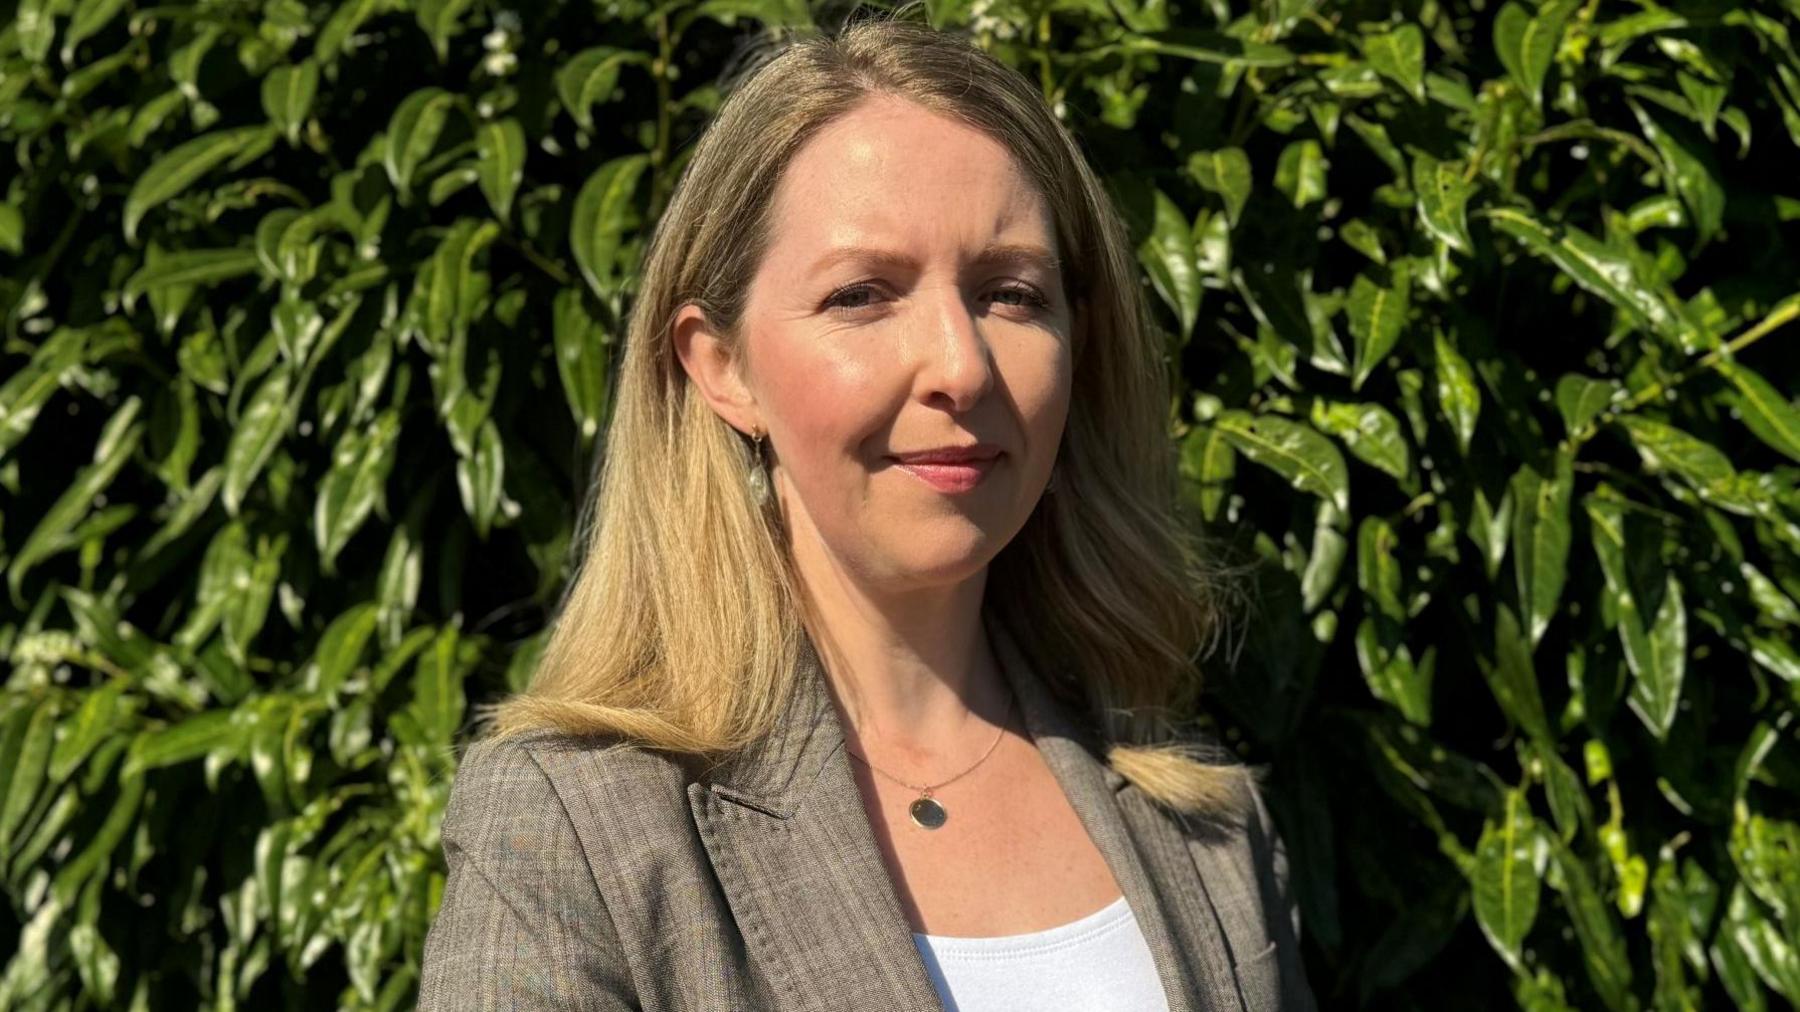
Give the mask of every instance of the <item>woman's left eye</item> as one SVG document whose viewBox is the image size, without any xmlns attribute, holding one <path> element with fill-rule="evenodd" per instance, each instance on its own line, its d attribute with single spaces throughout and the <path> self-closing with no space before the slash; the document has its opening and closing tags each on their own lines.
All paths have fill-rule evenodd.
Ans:
<svg viewBox="0 0 1800 1012">
<path fill-rule="evenodd" d="M 1022 286 L 1009 286 L 996 290 L 995 295 L 1016 295 L 1021 297 L 1022 301 L 1018 303 L 1009 303 L 1013 305 L 1024 306 L 1035 308 L 1047 308 L 1049 303 L 1045 298 L 1034 289 Z"/>
</svg>

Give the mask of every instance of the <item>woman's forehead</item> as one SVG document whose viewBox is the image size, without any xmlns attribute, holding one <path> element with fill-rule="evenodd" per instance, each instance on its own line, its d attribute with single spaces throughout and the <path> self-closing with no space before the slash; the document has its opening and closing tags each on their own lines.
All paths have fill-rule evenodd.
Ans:
<svg viewBox="0 0 1800 1012">
<path fill-rule="evenodd" d="M 1041 259 L 1056 255 L 1047 202 L 1002 144 L 974 128 L 909 104 L 896 102 L 882 108 L 861 107 L 827 127 L 798 152 L 785 173 L 774 205 L 774 243 L 800 259 L 789 264 L 810 273 L 821 259 L 849 259 L 881 250 L 898 257 L 923 255 L 923 248 L 946 244 L 969 249 L 973 257 L 1019 256 L 1022 248 L 1036 247 Z M 991 248 L 1012 247 L 997 254 Z"/>
</svg>

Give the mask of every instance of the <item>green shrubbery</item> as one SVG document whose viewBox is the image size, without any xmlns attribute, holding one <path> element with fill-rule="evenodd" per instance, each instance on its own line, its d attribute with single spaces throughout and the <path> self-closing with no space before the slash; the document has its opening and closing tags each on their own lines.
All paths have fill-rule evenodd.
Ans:
<svg viewBox="0 0 1800 1012">
<path fill-rule="evenodd" d="M 1303 902 L 1312 985 L 1330 1006 L 1567 1008 L 1766 1008 L 1800 1001 L 1800 490 L 1800 366 L 1779 348 L 1796 313 L 1800 74 L 1793 0 L 1667 8 L 1648 3 L 1370 3 L 943 0 L 930 11 L 1042 84 L 1130 216 L 1182 376 L 1170 418 L 1195 514 L 1256 568 L 1254 609 L 1234 624 L 1236 668 L 1211 658 L 1217 717 L 1249 758 L 1276 764 L 1274 800 Z M 522 683 L 561 584 L 641 252 L 738 39 L 766 24 L 836 23 L 847 12 L 785 0 L 477 6 L 468 0 L 246 0 L 136 8 L 119 0 L 24 0 L 0 36 L 0 136 L 15 167 L 0 195 L 0 570 L 0 652 L 11 670 L 0 712 L 0 864 L 16 951 L 0 981 L 0 1007 L 401 1006 L 413 999 L 420 948 L 443 882 L 437 829 L 468 704 Z"/>
</svg>

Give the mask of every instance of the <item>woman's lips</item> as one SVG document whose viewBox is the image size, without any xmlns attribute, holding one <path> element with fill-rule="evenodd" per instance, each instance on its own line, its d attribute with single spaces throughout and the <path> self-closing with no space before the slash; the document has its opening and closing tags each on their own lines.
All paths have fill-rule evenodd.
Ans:
<svg viewBox="0 0 1800 1012">
<path fill-rule="evenodd" d="M 896 459 L 895 463 L 901 469 L 908 472 L 938 491 L 947 494 L 965 493 L 975 488 L 998 460 L 998 456 L 985 459 L 970 460 L 959 463 L 939 463 L 909 462 Z"/>
</svg>

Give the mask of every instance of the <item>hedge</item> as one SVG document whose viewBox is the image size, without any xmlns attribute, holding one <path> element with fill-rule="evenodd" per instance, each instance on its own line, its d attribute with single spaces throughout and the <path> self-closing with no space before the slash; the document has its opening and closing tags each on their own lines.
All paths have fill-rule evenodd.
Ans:
<svg viewBox="0 0 1800 1012">
<path fill-rule="evenodd" d="M 1800 1002 L 1800 405 L 1800 359 L 1779 349 L 1800 309 L 1794 186 L 1800 107 L 1795 4 L 1241 0 L 938 0 L 927 11 L 1031 78 L 1080 139 L 1127 216 L 1178 374 L 1169 431 L 1196 522 L 1252 574 L 1225 650 L 1207 658 L 1207 713 L 1248 760 L 1273 764 L 1272 803 L 1291 855 L 1313 988 L 1329 1007 L 1762 1009 Z M 0 652 L 10 667 L 0 705 L 0 939 L 11 942 L 0 1007 L 403 1007 L 415 998 L 420 949 L 444 882 L 438 827 L 470 705 L 523 685 L 572 562 L 570 541 L 608 414 L 609 372 L 646 241 L 741 39 L 776 26 L 833 28 L 853 10 L 784 0 L 546 2 L 509 10 L 465 0 L 236 0 L 139 6 L 120 0 L 22 0 L 0 35 L 0 137 L 16 166 L 0 194 Z"/>
</svg>

